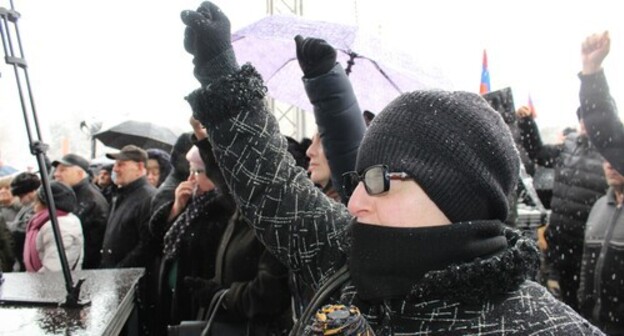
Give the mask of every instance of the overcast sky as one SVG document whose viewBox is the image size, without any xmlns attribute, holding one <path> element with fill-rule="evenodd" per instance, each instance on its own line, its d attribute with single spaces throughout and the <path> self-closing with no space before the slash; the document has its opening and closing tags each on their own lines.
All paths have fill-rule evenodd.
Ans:
<svg viewBox="0 0 624 336">
<path fill-rule="evenodd" d="M 530 94 L 536 107 L 540 126 L 563 128 L 577 123 L 574 112 L 578 103 L 579 82 L 576 75 L 580 68 L 580 43 L 590 33 L 609 30 L 612 38 L 612 50 L 605 64 L 609 80 L 617 101 L 622 101 L 624 66 L 615 59 L 624 59 L 624 23 L 614 0 L 557 2 L 532 0 L 516 1 L 403 1 L 395 0 L 379 1 L 303 0 L 304 16 L 314 19 L 356 25 L 365 33 L 380 36 L 382 49 L 408 51 L 413 57 L 441 68 L 456 89 L 477 92 L 479 87 L 482 51 L 487 48 L 492 90 L 512 86 L 517 106 L 525 104 Z M 190 113 L 183 97 L 197 86 L 192 74 L 191 58 L 182 48 L 183 28 L 179 18 L 179 10 L 196 8 L 201 1 L 180 1 L 110 0 L 105 2 L 81 0 L 52 1 L 40 0 L 14 0 L 15 7 L 22 15 L 19 25 L 36 103 L 46 142 L 52 142 L 49 127 L 60 122 L 69 127 L 84 119 L 112 122 L 126 118 L 149 120 L 181 128 L 185 127 Z M 4 161 L 22 162 L 29 155 L 13 71 L 8 65 L 0 62 L 0 113 L 3 117 L 0 144 Z M 215 1 L 231 19 L 233 32 L 267 15 L 266 1 L 257 0 Z M 0 0 L 0 7 L 10 7 L 9 0 Z"/>
</svg>

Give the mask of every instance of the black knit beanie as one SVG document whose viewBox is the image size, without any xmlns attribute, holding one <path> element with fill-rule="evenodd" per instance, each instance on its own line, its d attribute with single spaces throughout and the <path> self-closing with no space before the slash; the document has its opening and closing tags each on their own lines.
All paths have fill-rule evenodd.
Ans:
<svg viewBox="0 0 624 336">
<path fill-rule="evenodd" d="M 11 187 L 11 191 L 14 196 L 21 196 L 31 192 L 37 190 L 41 184 L 39 177 L 35 174 L 27 172 L 23 172 L 14 177 L 10 185 Z"/>
<path fill-rule="evenodd" d="M 77 200 L 74 192 L 72 188 L 60 182 L 55 181 L 51 181 L 50 186 L 52 193 L 52 195 L 56 209 L 62 210 L 68 212 L 72 212 L 75 208 L 77 204 Z M 37 190 L 37 195 L 39 199 L 42 203 L 47 205 L 45 195 L 43 189 L 43 185 Z"/>
<path fill-rule="evenodd" d="M 445 215 L 453 222 L 492 219 L 506 220 L 508 212 L 507 195 L 514 191 L 519 171 L 519 157 L 510 132 L 500 115 L 479 95 L 467 92 L 418 91 L 401 95 L 388 105 L 372 122 L 363 139 L 358 154 L 356 169 L 360 172 L 373 165 L 386 164 L 392 172 L 405 172 L 412 176 Z"/>
</svg>

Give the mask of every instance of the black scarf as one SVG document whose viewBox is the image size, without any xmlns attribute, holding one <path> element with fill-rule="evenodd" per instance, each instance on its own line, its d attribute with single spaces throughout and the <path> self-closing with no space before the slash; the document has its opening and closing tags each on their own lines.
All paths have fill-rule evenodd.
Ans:
<svg viewBox="0 0 624 336">
<path fill-rule="evenodd" d="M 220 194 L 217 188 L 207 192 L 193 197 L 191 201 L 181 215 L 174 222 L 164 236 L 164 243 L 163 254 L 167 260 L 174 259 L 178 253 L 179 246 L 182 241 L 186 231 L 197 218 L 202 217 L 206 214 L 211 204 Z"/>
<path fill-rule="evenodd" d="M 411 228 L 398 228 L 356 223 L 352 225 L 352 246 L 349 257 L 349 267 L 353 282 L 361 299 L 368 301 L 405 297 L 409 294 L 413 287 L 427 272 L 444 269 L 452 265 L 456 265 L 491 256 L 503 251 L 507 246 L 507 240 L 503 232 L 504 226 L 498 221 L 478 221 L 431 227 Z"/>
</svg>

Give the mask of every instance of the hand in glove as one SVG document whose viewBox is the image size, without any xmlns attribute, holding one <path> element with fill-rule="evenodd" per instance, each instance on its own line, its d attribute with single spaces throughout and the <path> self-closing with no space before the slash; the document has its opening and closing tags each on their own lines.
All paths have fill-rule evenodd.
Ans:
<svg viewBox="0 0 624 336">
<path fill-rule="evenodd" d="M 324 40 L 316 38 L 304 38 L 298 34 L 295 38 L 296 46 L 296 51 L 299 64 L 306 78 L 314 78 L 329 72 L 335 65 L 337 56 L 336 51 L 333 47 Z"/>
<path fill-rule="evenodd" d="M 207 280 L 202 278 L 196 277 L 188 277 L 188 276 L 184 278 L 184 283 L 187 287 L 192 296 L 196 299 L 199 304 L 204 307 L 208 307 L 213 297 L 222 287 L 213 280 Z"/>
<path fill-rule="evenodd" d="M 194 74 L 203 86 L 207 86 L 221 77 L 235 72 L 238 68 L 234 52 L 231 43 L 230 22 L 226 15 L 215 5 L 208 1 L 204 1 L 196 11 L 188 10 L 182 11 L 181 18 L 186 27 L 185 31 L 184 46 L 187 52 L 194 56 L 193 64 L 195 65 Z"/>
</svg>

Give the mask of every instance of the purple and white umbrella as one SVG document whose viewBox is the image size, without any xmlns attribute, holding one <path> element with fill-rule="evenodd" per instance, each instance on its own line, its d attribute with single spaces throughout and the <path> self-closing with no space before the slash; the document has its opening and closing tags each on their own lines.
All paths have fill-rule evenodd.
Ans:
<svg viewBox="0 0 624 336">
<path fill-rule="evenodd" d="M 401 93 L 421 89 L 429 89 L 434 88 L 451 89 L 451 82 L 437 69 L 420 65 L 407 54 L 382 49 L 379 41 L 358 33 L 358 28 L 334 23 L 309 20 L 296 16 L 275 15 L 266 17 L 233 33 L 232 42 L 239 63 L 251 62 L 263 77 L 268 88 L 268 93 L 273 98 L 312 112 L 312 107 L 305 93 L 301 79 L 303 75 L 296 57 L 295 36 L 322 38 L 336 48 L 338 56 L 337 60 L 341 63 L 348 73 L 360 106 L 364 110 L 370 110 L 376 113 Z"/>
</svg>

